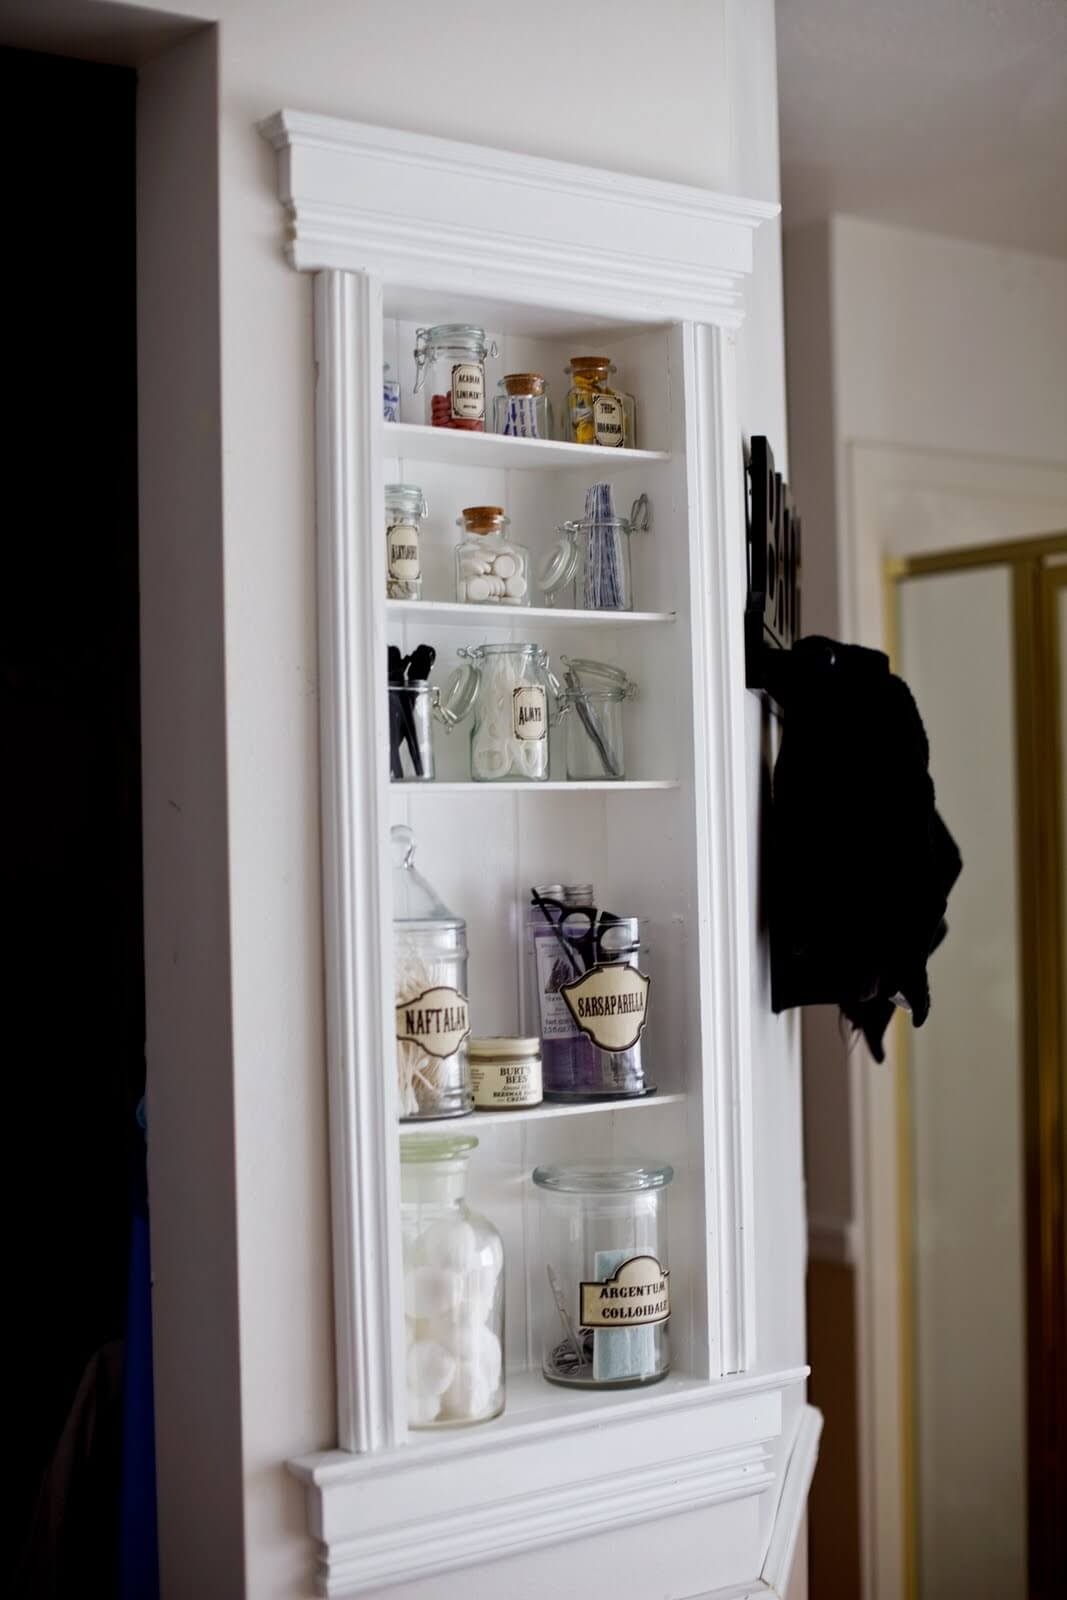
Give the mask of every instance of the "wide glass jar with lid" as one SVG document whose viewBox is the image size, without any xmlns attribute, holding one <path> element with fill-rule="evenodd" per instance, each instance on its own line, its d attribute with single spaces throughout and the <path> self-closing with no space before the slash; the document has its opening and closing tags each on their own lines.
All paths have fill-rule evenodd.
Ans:
<svg viewBox="0 0 1067 1600">
<path fill-rule="evenodd" d="M 505 1402 L 504 1349 L 504 1255 L 501 1237 L 493 1225 L 469 1206 L 466 1195 L 469 1160 L 479 1141 L 470 1135 L 404 1134 L 400 1141 L 401 1230 L 403 1251 L 408 1422 L 415 1429 L 457 1427 L 487 1421 L 503 1412 Z"/>
<path fill-rule="evenodd" d="M 420 599 L 422 590 L 422 565 L 420 535 L 421 524 L 428 511 L 428 505 L 420 487 L 405 482 L 385 485 L 385 504 L 387 597 L 394 599 Z"/>
<path fill-rule="evenodd" d="M 520 607 L 530 604 L 529 583 L 530 558 L 526 546 L 506 537 L 505 531 L 510 521 L 500 506 L 473 506 L 464 509 L 456 523 L 463 531 L 455 556 L 457 600 L 462 603 Z"/>
<path fill-rule="evenodd" d="M 538 373 L 506 374 L 498 383 L 498 394 L 494 397 L 493 420 L 494 432 L 505 436 L 544 439 L 552 438 L 552 419 L 551 406 L 545 390 L 545 377 Z"/>
<path fill-rule="evenodd" d="M 565 748 L 567 778 L 572 781 L 607 780 L 622 781 L 626 775 L 623 729 L 623 708 L 627 700 L 637 697 L 637 685 L 621 667 L 585 658 L 569 658 L 565 656 L 560 658 L 563 671 L 558 715 L 566 730 Z"/>
<path fill-rule="evenodd" d="M 532 1176 L 540 1197 L 541 1239 L 546 1281 L 531 1284 L 541 1340 L 543 1375 L 552 1383 L 583 1388 L 627 1388 L 662 1380 L 670 1368 L 668 1328 L 671 1298 L 666 1192 L 674 1174 L 670 1165 L 657 1161 L 579 1158 L 564 1163 L 537 1167 Z"/>
<path fill-rule="evenodd" d="M 466 923 L 446 907 L 414 866 L 415 838 L 411 828 L 399 824 L 391 829 L 393 864 L 393 912 L 396 1060 L 401 1121 L 461 1116 L 473 1110 L 467 1050 L 470 1024 L 467 990 L 468 961 Z"/>
<path fill-rule="evenodd" d="M 425 421 L 431 425 L 469 431 L 485 431 L 486 401 L 485 361 L 498 353 L 496 343 L 488 339 L 484 329 L 468 324 L 445 324 L 417 330 L 415 351 L 416 373 L 414 392 L 425 391 Z"/>
<path fill-rule="evenodd" d="M 634 447 L 636 440 L 636 409 L 633 397 L 612 385 L 611 379 L 616 369 L 607 356 L 574 356 L 565 370 L 572 380 L 566 399 L 564 416 L 565 438 L 572 442 L 610 448 Z"/>
<path fill-rule="evenodd" d="M 550 700 L 559 688 L 550 672 L 548 655 L 540 645 L 528 643 L 489 643 L 457 650 L 462 664 L 453 671 L 442 700 L 442 719 L 451 727 L 471 715 L 471 777 L 478 782 L 524 781 L 543 782 L 549 777 L 549 748 Z"/>
</svg>

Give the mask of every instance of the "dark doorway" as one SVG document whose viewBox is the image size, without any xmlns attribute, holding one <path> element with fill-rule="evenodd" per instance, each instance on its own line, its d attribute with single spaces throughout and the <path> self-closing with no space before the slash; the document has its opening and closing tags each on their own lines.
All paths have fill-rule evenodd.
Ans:
<svg viewBox="0 0 1067 1600">
<path fill-rule="evenodd" d="M 132 1211 L 143 1188 L 144 1144 L 135 1116 L 144 1088 L 144 996 L 141 852 L 137 518 L 135 258 L 135 72 L 15 50 L 0 50 L 0 97 L 20 147 L 7 168 L 2 345 L 7 393 L 3 609 L 0 670 L 4 755 L 2 866 L 4 1021 L 8 1126 L 19 1178 L 8 1211 L 12 1329 L 18 1342 L 13 1368 L 16 1549 L 61 1511 L 41 1497 L 74 1406 L 94 1383 L 93 1408 L 76 1442 L 75 1484 L 50 1535 L 52 1571 L 30 1593 L 74 1593 L 68 1566 L 78 1563 L 76 1593 L 117 1593 L 123 1366 Z"/>
</svg>

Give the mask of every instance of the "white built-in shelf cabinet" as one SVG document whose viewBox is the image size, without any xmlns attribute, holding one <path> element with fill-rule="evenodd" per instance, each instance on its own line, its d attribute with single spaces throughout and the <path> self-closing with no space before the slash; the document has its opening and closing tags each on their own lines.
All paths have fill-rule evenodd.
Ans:
<svg viewBox="0 0 1067 1600">
<path fill-rule="evenodd" d="M 314 275 L 323 853 L 339 1449 L 291 1463 L 306 1484 L 324 1594 L 374 1594 L 454 1570 L 474 1600 L 506 1592 L 487 1564 L 524 1554 L 531 1576 L 556 1546 L 610 1533 L 633 1578 L 618 1596 L 697 1594 L 717 1586 L 708 1552 L 721 1537 L 735 1564 L 757 1559 L 767 1495 L 788 1499 L 771 1468 L 786 1392 L 804 1373 L 761 1370 L 756 1343 L 748 956 L 754 907 L 747 869 L 742 622 L 745 592 L 742 444 L 735 412 L 734 347 L 755 227 L 778 208 L 678 186 L 285 111 L 262 127 L 278 152 L 291 266 Z M 654 998 L 644 1049 L 660 1092 L 646 1101 L 475 1115 L 459 1125 L 478 1134 L 470 1197 L 502 1230 L 506 1255 L 508 1400 L 504 1416 L 487 1425 L 433 1435 L 406 1432 L 392 975 L 389 825 L 401 820 L 416 830 L 419 867 L 468 925 L 472 1019 L 476 1034 L 514 1033 L 523 1021 L 521 914 L 534 882 L 592 880 L 599 904 L 650 918 Z M 572 1394 L 543 1382 L 527 1313 L 528 1276 L 539 1269 L 530 1171 L 538 1162 L 580 1152 L 666 1156 L 678 1174 L 670 1192 L 673 1372 L 646 1390 Z M 403 786 L 389 783 L 385 644 L 433 643 L 442 682 L 458 645 L 509 637 L 623 664 L 640 688 L 627 710 L 627 782 L 566 783 L 558 750 L 546 785 L 470 783 L 466 734 L 437 735 L 438 782 Z M 637 401 L 640 448 L 618 451 L 426 428 L 413 390 L 415 327 L 439 321 L 475 321 L 498 340 L 486 387 L 505 371 L 544 371 L 559 415 L 570 354 L 602 348 Z M 653 504 L 654 530 L 633 538 L 637 611 L 631 615 L 456 605 L 451 564 L 461 506 L 500 503 L 537 559 L 563 518 L 580 514 L 588 483 L 607 477 L 621 511 L 642 491 Z M 423 548 L 424 602 L 386 600 L 383 484 L 416 481 L 430 501 Z M 402 382 L 402 421 L 382 422 L 382 362 Z M 687 1513 L 664 1546 L 633 1531 Z"/>
</svg>

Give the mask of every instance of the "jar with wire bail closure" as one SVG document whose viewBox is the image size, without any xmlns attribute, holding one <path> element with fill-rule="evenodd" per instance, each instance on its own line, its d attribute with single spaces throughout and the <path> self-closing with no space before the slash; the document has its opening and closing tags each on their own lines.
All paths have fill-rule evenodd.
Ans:
<svg viewBox="0 0 1067 1600">
<path fill-rule="evenodd" d="M 428 511 L 427 501 L 420 487 L 405 483 L 385 484 L 385 517 L 386 541 L 387 598 L 416 600 L 421 598 L 422 588 L 421 524 Z"/>
<path fill-rule="evenodd" d="M 442 718 L 450 728 L 471 716 L 471 779 L 477 782 L 544 782 L 549 778 L 549 727 L 559 686 L 549 667 L 549 657 L 540 645 L 531 643 L 488 643 L 456 650 L 461 662 L 451 675 L 442 700 Z"/>
<path fill-rule="evenodd" d="M 559 700 L 559 720 L 565 728 L 566 775 L 570 781 L 610 780 L 624 781 L 626 774 L 623 728 L 623 706 L 637 696 L 637 685 L 622 668 L 594 660 L 562 656 L 559 660 L 563 670 Z"/>
<path fill-rule="evenodd" d="M 480 327 L 464 324 L 443 324 L 417 330 L 415 351 L 416 377 L 414 392 L 425 391 L 425 420 L 431 426 L 485 432 L 486 394 L 485 361 L 498 354 L 497 346 Z"/>
<path fill-rule="evenodd" d="M 563 522 L 558 529 L 560 537 L 541 566 L 539 577 L 546 605 L 589 610 L 633 611 L 634 607 L 630 538 L 636 532 L 647 532 L 651 525 L 651 511 L 647 495 L 641 494 L 633 502 L 629 517 L 616 517 L 610 484 L 596 484 L 587 492 L 585 517 Z"/>
</svg>

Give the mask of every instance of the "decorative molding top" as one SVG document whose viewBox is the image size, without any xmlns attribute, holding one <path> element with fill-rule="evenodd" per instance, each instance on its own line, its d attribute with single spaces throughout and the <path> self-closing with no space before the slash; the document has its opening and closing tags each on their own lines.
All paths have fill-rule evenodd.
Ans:
<svg viewBox="0 0 1067 1600">
<path fill-rule="evenodd" d="M 368 269 L 403 287 L 565 309 L 624 321 L 693 320 L 737 326 L 743 318 L 743 281 L 752 269 L 752 232 L 760 223 L 779 214 L 778 204 L 747 200 L 689 186 L 533 157 L 429 136 L 286 110 L 263 121 L 259 129 L 280 154 L 280 197 L 290 212 L 289 259 L 298 270 Z"/>
</svg>

